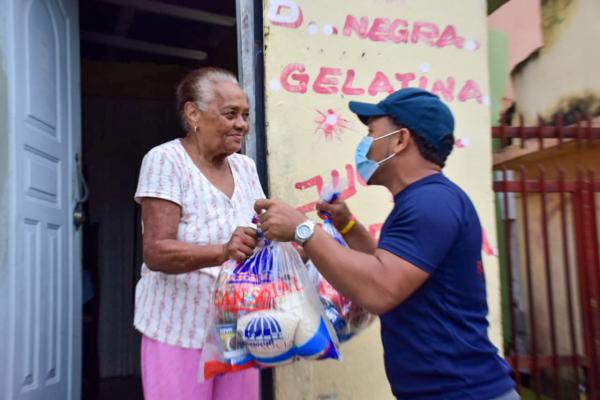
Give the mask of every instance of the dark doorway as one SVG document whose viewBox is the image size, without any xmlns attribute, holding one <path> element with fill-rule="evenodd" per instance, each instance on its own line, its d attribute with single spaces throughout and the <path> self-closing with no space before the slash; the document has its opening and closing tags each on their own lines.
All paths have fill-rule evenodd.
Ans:
<svg viewBox="0 0 600 400">
<path fill-rule="evenodd" d="M 142 399 L 139 356 L 141 335 L 133 329 L 134 295 L 142 261 L 140 209 L 133 200 L 142 158 L 151 148 L 182 135 L 175 112 L 175 85 L 192 69 L 204 66 L 218 66 L 237 73 L 237 37 L 235 21 L 235 1 L 185 0 L 154 1 L 140 0 L 80 0 L 83 165 L 90 191 L 84 235 L 84 286 L 83 399 Z"/>
</svg>

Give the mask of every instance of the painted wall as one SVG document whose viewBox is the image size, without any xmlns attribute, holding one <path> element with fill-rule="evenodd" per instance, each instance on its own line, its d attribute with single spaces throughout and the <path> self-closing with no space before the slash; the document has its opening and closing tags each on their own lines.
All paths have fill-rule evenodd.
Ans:
<svg viewBox="0 0 600 400">
<path fill-rule="evenodd" d="M 519 64 L 542 46 L 544 42 L 542 26 L 542 11 L 541 0 L 510 0 L 487 18 L 488 28 L 496 32 L 507 34 L 509 41 L 506 62 L 508 62 L 508 71 L 512 72 L 515 68 Z M 513 81 L 506 74 L 508 80 L 502 91 L 502 109 L 506 110 L 513 105 L 515 98 Z M 492 112 L 492 123 L 499 121 L 500 113 Z M 499 44 L 490 41 L 489 45 L 494 47 L 492 51 L 503 50 L 495 46 Z"/>
<path fill-rule="evenodd" d="M 495 31 L 507 34 L 510 40 L 508 59 L 511 76 L 502 99 L 503 110 L 516 104 L 516 111 L 524 113 L 527 124 L 535 123 L 538 112 L 548 121 L 555 112 L 563 112 L 571 122 L 573 111 L 589 113 L 595 116 L 600 115 L 600 71 L 595 67 L 600 61 L 600 46 L 596 38 L 600 33 L 600 27 L 596 22 L 600 14 L 600 2 L 593 0 L 510 0 L 488 17 L 488 27 Z"/>
<path fill-rule="evenodd" d="M 600 2 L 596 0 L 554 0 L 544 2 L 542 13 L 544 44 L 543 48 L 519 66 L 513 73 L 517 111 L 524 112 L 527 123 L 535 123 L 537 112 L 546 118 L 559 111 L 569 114 L 574 111 L 587 112 L 595 116 L 600 115 L 600 46 L 598 39 L 600 35 L 600 26 L 597 22 L 600 17 Z"/>
<path fill-rule="evenodd" d="M 445 172 L 472 196 L 487 234 L 484 249 L 490 311 L 490 336 L 496 345 L 502 345 L 498 264 L 495 256 L 495 219 L 491 178 L 490 102 L 488 79 L 486 17 L 486 2 L 482 0 L 464 0 L 450 8 L 443 0 L 355 0 L 319 2 L 304 0 L 271 0 L 265 2 L 265 80 L 269 181 L 271 197 L 288 202 L 315 219 L 314 203 L 324 182 L 341 177 L 349 182 L 343 194 L 352 210 L 376 238 L 393 204 L 391 194 L 382 187 L 367 187 L 357 177 L 354 167 L 354 151 L 367 129 L 348 110 L 348 100 L 376 102 L 401 87 L 421 87 L 438 94 L 451 108 L 455 116 L 457 145 Z M 276 394 L 279 399 L 392 399 L 383 367 L 383 353 L 377 324 L 342 347 L 347 363 L 329 361 L 300 363 L 275 370 Z"/>
<path fill-rule="evenodd" d="M 9 214 L 9 123 L 8 94 L 9 90 L 7 76 L 8 58 L 8 0 L 0 0 L 0 321 L 8 321 L 9 311 L 6 306 L 8 302 L 9 262 Z M 0 328 L 0 360 L 7 360 L 5 345 L 8 341 L 9 330 L 7 324 L 1 323 Z M 5 363 L 0 363 L 0 387 L 4 389 L 8 372 Z M 0 388 L 0 398 L 3 392 Z"/>
</svg>

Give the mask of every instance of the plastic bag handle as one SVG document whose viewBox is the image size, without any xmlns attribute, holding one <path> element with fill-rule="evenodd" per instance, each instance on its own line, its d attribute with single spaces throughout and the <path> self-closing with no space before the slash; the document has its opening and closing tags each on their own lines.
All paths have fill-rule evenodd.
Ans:
<svg viewBox="0 0 600 400">
<path fill-rule="evenodd" d="M 252 218 L 252 224 L 258 226 L 258 225 L 260 221 L 260 216 L 259 214 L 255 214 Z M 264 234 L 261 229 L 258 229 L 257 227 L 257 233 L 258 239 L 264 239 Z"/>
<path fill-rule="evenodd" d="M 338 197 L 342 195 L 341 194 L 340 192 L 335 192 L 337 193 L 334 193 L 330 201 L 327 203 L 332 204 L 333 204 Z M 330 214 L 326 212 L 321 212 L 325 218 L 325 220 L 331 220 L 331 218 L 332 218 Z"/>
</svg>

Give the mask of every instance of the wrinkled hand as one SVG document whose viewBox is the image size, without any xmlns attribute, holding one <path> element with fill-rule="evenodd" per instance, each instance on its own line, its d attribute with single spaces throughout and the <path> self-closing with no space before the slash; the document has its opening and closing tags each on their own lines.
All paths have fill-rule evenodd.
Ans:
<svg viewBox="0 0 600 400">
<path fill-rule="evenodd" d="M 349 209 L 344 199 L 340 196 L 338 196 L 335 201 L 331 204 L 325 202 L 319 201 L 316 206 L 317 212 L 320 218 L 325 219 L 323 212 L 327 212 L 331 217 L 331 221 L 334 227 L 339 231 L 345 228 L 352 218 L 352 214 Z"/>
<path fill-rule="evenodd" d="M 274 200 L 260 199 L 255 204 L 255 211 L 261 216 L 259 228 L 263 231 L 266 239 L 282 242 L 289 242 L 294 240 L 295 230 L 299 224 L 307 220 L 306 216 L 294 208 L 283 202 Z M 267 211 L 261 215 L 262 214 L 263 210 Z"/>
<path fill-rule="evenodd" d="M 242 261 L 254 253 L 253 251 L 257 244 L 257 230 L 253 228 L 240 226 L 236 228 L 229 242 L 223 246 L 222 255 L 224 261 L 233 260 Z"/>
</svg>

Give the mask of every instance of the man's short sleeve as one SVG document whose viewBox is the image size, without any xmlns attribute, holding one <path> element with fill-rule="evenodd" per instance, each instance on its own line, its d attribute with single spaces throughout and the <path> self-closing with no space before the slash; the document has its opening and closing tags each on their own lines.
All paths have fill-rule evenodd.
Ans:
<svg viewBox="0 0 600 400">
<path fill-rule="evenodd" d="M 181 206 L 182 204 L 182 196 L 180 184 L 180 171 L 175 161 L 172 153 L 167 149 L 159 147 L 153 149 L 144 157 L 141 168 L 135 198 L 136 202 L 141 203 L 142 197 L 149 197 L 158 198 L 171 201 Z"/>
<path fill-rule="evenodd" d="M 455 242 L 460 231 L 461 202 L 458 196 L 442 185 L 427 185 L 412 193 L 396 205 L 385 224 L 380 237 L 379 248 L 386 250 L 411 263 L 429 273 L 433 273 L 442 261 Z"/>
</svg>

